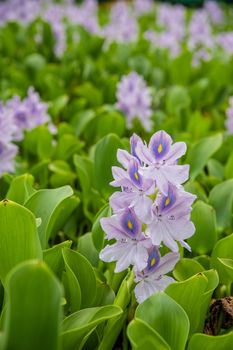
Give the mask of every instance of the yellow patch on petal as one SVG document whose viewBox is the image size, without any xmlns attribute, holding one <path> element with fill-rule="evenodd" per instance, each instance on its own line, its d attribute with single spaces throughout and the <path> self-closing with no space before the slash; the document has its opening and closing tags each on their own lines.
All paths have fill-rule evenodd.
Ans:
<svg viewBox="0 0 233 350">
<path fill-rule="evenodd" d="M 131 221 L 129 220 L 128 219 L 127 225 L 130 230 L 133 228 L 133 225 Z"/>
<path fill-rule="evenodd" d="M 170 202 L 170 197 L 167 197 L 165 202 L 165 206 L 168 206 Z"/>
<path fill-rule="evenodd" d="M 159 144 L 157 151 L 158 149 L 158 153 L 161 153 L 163 151 L 163 147 L 161 143 L 160 146 Z"/>
<path fill-rule="evenodd" d="M 139 177 L 137 172 L 134 172 L 134 176 L 137 181 L 139 180 Z"/>
<path fill-rule="evenodd" d="M 156 258 L 154 256 L 151 261 L 151 265 L 150 263 L 151 267 L 155 265 L 156 263 Z"/>
</svg>

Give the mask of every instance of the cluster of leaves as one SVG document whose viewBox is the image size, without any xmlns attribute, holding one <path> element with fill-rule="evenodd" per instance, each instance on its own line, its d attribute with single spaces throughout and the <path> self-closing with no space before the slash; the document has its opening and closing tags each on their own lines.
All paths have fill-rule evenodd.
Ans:
<svg viewBox="0 0 233 350">
<path fill-rule="evenodd" d="M 7 174 L 0 179 L 0 294 L 0 349 L 30 350 L 35 349 L 90 349 L 109 350 L 119 343 L 119 347 L 138 349 L 195 350 L 199 348 L 224 350 L 232 347 L 233 332 L 218 325 L 217 336 L 203 334 L 204 325 L 212 298 L 221 298 L 232 295 L 233 267 L 232 203 L 233 199 L 233 137 L 224 133 L 224 120 L 228 97 L 233 94 L 233 58 L 217 57 L 194 68 L 191 63 L 193 55 L 187 50 L 173 60 L 164 52 L 153 51 L 143 37 L 133 44 L 113 44 L 105 49 L 103 39 L 93 36 L 81 28 L 69 28 L 79 32 L 79 42 L 74 44 L 69 33 L 67 50 L 62 58 L 58 59 L 53 54 L 54 39 L 49 25 L 38 20 L 25 27 L 15 23 L 9 23 L 0 29 L 0 95 L 2 100 L 6 100 L 14 94 L 24 95 L 28 87 L 33 85 L 45 101 L 50 103 L 49 111 L 58 129 L 57 136 L 52 136 L 46 126 L 42 126 L 26 134 L 20 148 L 16 173 L 12 175 Z M 196 227 L 196 234 L 188 240 L 193 252 L 184 254 L 180 248 L 182 258 L 172 273 L 178 282 L 170 285 L 164 293 L 157 293 L 138 307 L 132 294 L 134 276 L 125 273 L 113 274 L 114 264 L 105 264 L 99 260 L 99 251 L 104 247 L 104 234 L 99 223 L 100 218 L 109 214 L 108 199 L 113 190 L 108 183 L 112 180 L 111 167 L 117 164 L 116 153 L 118 148 L 128 148 L 130 131 L 125 128 L 125 116 L 114 108 L 116 85 L 121 76 L 134 69 L 145 78 L 151 87 L 153 96 L 153 130 L 164 129 L 177 140 L 187 141 L 189 152 L 184 162 L 191 165 L 190 180 L 185 184 L 186 190 L 196 194 L 198 199 L 194 205 L 192 219 Z M 43 40 L 39 46 L 34 41 L 37 25 L 43 25 Z M 144 139 L 150 138 L 136 122 L 134 128 Z M 145 27 L 152 18 L 145 16 L 140 19 L 141 28 Z"/>
</svg>

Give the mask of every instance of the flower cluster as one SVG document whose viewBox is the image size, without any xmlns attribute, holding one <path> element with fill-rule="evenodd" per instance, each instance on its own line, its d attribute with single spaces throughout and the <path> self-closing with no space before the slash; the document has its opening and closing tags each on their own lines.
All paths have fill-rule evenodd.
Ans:
<svg viewBox="0 0 233 350">
<path fill-rule="evenodd" d="M 231 98 L 230 96 L 229 102 L 229 106 L 226 111 L 227 118 L 225 124 L 227 130 L 229 134 L 233 134 L 233 95 Z"/>
<path fill-rule="evenodd" d="M 136 41 L 138 37 L 138 25 L 135 15 L 134 17 L 132 12 L 127 4 L 121 1 L 111 7 L 110 20 L 107 25 L 103 27 L 102 32 L 102 36 L 105 37 L 107 43 L 115 42 L 122 43 L 126 43 Z"/>
<path fill-rule="evenodd" d="M 14 159 L 18 151 L 18 147 L 14 143 L 23 139 L 24 131 L 33 129 L 42 124 L 48 123 L 52 126 L 50 122 L 50 117 L 47 112 L 48 107 L 46 103 L 40 101 L 39 95 L 32 87 L 28 89 L 28 94 L 25 99 L 21 100 L 19 96 L 15 96 L 4 104 L 0 104 L 0 154 L 1 158 L 0 169 L 0 175 L 6 172 L 10 172 L 14 171 Z"/>
<path fill-rule="evenodd" d="M 145 129 L 145 130 L 149 131 L 151 128 L 151 119 L 152 111 L 151 106 L 152 102 L 152 98 L 150 90 L 147 86 L 145 81 L 142 76 L 135 72 L 132 72 L 126 76 L 123 76 L 117 86 L 117 91 L 116 95 L 117 97 L 117 102 L 116 107 L 123 111 L 127 118 L 127 127 L 130 128 L 132 127 L 132 122 L 134 118 L 138 118 Z"/>
<path fill-rule="evenodd" d="M 138 302 L 140 303 L 156 291 L 163 290 L 174 280 L 165 274 L 171 271 L 179 259 L 179 244 L 189 250 L 189 245 L 184 241 L 194 234 L 195 228 L 190 220 L 191 206 L 196 197 L 185 191 L 182 185 L 189 177 L 189 166 L 177 164 L 178 159 L 186 153 L 186 146 L 184 142 L 177 142 L 173 144 L 170 136 L 164 131 L 158 131 L 151 138 L 148 146 L 135 134 L 130 138 L 131 154 L 124 150 L 118 150 L 117 158 L 124 168 L 114 166 L 112 170 L 114 180 L 110 184 L 115 187 L 121 187 L 121 191 L 114 192 L 110 199 L 110 203 L 113 213 L 111 217 L 101 218 L 101 225 L 106 234 L 106 240 L 117 240 L 112 245 L 108 244 L 100 253 L 100 258 L 106 262 L 116 261 L 115 273 L 122 271 L 130 266 L 134 268 L 136 286 L 135 293 Z M 161 257 L 161 248 L 164 245 L 172 251 Z"/>
</svg>

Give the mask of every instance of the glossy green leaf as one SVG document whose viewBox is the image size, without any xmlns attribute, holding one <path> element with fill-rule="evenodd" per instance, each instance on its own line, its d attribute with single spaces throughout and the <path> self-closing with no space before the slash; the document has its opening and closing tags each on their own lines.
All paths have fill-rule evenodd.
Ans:
<svg viewBox="0 0 233 350">
<path fill-rule="evenodd" d="M 96 249 L 93 243 L 92 236 L 93 235 L 89 232 L 81 236 L 78 240 L 78 252 L 80 253 L 87 258 L 92 265 L 93 266 L 97 267 L 98 266 L 99 258 L 99 253 Z"/>
<path fill-rule="evenodd" d="M 221 231 L 227 228 L 231 225 L 232 217 L 232 212 L 233 192 L 233 179 L 220 183 L 212 189 L 210 193 L 209 200 L 210 203 L 214 208 L 216 212 L 218 229 Z"/>
<path fill-rule="evenodd" d="M 226 179 L 230 179 L 233 178 L 233 153 L 232 151 L 229 157 L 225 166 L 224 173 Z"/>
<path fill-rule="evenodd" d="M 37 230 L 35 217 L 29 210 L 14 202 L 6 200 L 0 202 L 0 278 L 4 284 L 6 276 L 11 269 L 19 263 L 31 259 L 38 259 L 42 258 L 42 252 Z"/>
<path fill-rule="evenodd" d="M 43 249 L 45 249 L 47 245 L 48 240 L 55 228 L 57 231 L 62 228 L 67 219 L 73 211 L 77 206 L 79 201 L 75 198 L 71 198 L 73 194 L 73 190 L 69 186 L 65 186 L 60 188 L 54 189 L 46 189 L 40 190 L 33 194 L 24 205 L 34 213 L 36 217 L 41 217 L 42 222 L 38 230 L 39 235 Z"/>
<path fill-rule="evenodd" d="M 83 308 L 91 306 L 94 300 L 96 293 L 96 279 L 94 271 L 90 263 L 84 256 L 79 253 L 67 248 L 63 249 L 63 255 L 65 263 L 66 268 L 69 267 L 72 271 L 76 278 L 80 286 L 81 294 L 81 307 Z"/>
<path fill-rule="evenodd" d="M 187 157 L 187 161 L 190 165 L 190 177 L 192 180 L 194 179 L 201 173 L 209 158 L 221 147 L 222 143 L 222 135 L 220 134 L 216 134 L 216 135 L 201 139 L 201 140 L 194 144 L 192 148 L 190 150 Z"/>
<path fill-rule="evenodd" d="M 36 190 L 33 188 L 34 180 L 33 176 L 29 174 L 25 174 L 14 178 L 11 183 L 10 187 L 7 193 L 6 198 L 13 201 L 23 205 L 28 199 Z"/>
<path fill-rule="evenodd" d="M 204 271 L 204 269 L 202 265 L 198 262 L 195 260 L 186 258 L 182 258 L 176 265 L 173 271 L 173 274 L 175 278 L 179 281 L 182 281 L 187 279 L 200 272 Z"/>
<path fill-rule="evenodd" d="M 127 334 L 132 346 L 132 350 L 156 349 L 163 350 L 171 350 L 170 346 L 166 343 L 164 339 L 151 327 L 146 323 L 143 321 L 139 319 L 134 319 L 129 325 L 127 329 Z"/>
<path fill-rule="evenodd" d="M 217 240 L 217 236 L 216 217 L 215 210 L 209 205 L 201 201 L 197 201 L 194 205 L 191 215 L 191 219 L 194 224 L 196 229 L 195 233 L 192 237 L 188 239 L 188 243 L 191 247 L 193 251 L 201 255 L 210 252 L 213 248 Z"/>
<path fill-rule="evenodd" d="M 119 307 L 112 305 L 108 306 L 84 309 L 72 314 L 63 321 L 62 326 L 62 341 L 64 350 L 75 350 L 73 349 L 81 350 L 86 341 L 88 337 L 96 327 L 99 324 L 109 319 L 121 316 L 122 311 Z"/>
<path fill-rule="evenodd" d="M 61 277 L 63 269 L 64 269 L 64 262 L 62 253 L 62 249 L 66 247 L 66 248 L 70 248 L 72 243 L 72 241 L 66 241 L 59 244 L 55 245 L 48 249 L 43 251 L 43 259 L 52 271 L 59 277 Z"/>
<path fill-rule="evenodd" d="M 166 294 L 162 292 L 158 292 L 147 299 L 141 304 L 140 304 L 136 310 L 135 316 L 140 319 L 149 324 L 169 345 L 171 349 L 175 349 L 184 350 L 186 343 L 189 331 L 189 320 L 187 315 L 181 306 Z"/>
<path fill-rule="evenodd" d="M 199 349 L 212 350 L 217 350 L 215 349 L 222 350 L 227 350 L 232 348 L 233 338 L 233 332 L 223 335 L 217 336 L 213 336 L 202 334 L 194 334 L 190 340 L 188 348 L 188 350 L 195 350 Z"/>
<path fill-rule="evenodd" d="M 38 350 L 44 349 L 57 350 L 59 347 L 59 335 L 61 316 L 61 306 L 62 290 L 59 283 L 44 263 L 37 261 L 28 261 L 18 266 L 10 273 L 9 280 L 7 284 L 7 304 L 4 328 L 4 335 L 5 349 L 29 350 L 33 349 Z"/>
<path fill-rule="evenodd" d="M 225 259 L 232 259 L 233 243 L 233 234 L 230 235 L 218 241 L 215 246 L 212 253 L 211 258 L 211 266 L 217 270 L 219 275 L 220 282 L 224 284 L 227 284 L 232 282 L 232 278 L 228 275 L 231 270 L 231 263 L 228 267 L 229 263 L 230 262 Z"/>
<path fill-rule="evenodd" d="M 114 134 L 109 134 L 99 141 L 96 146 L 94 164 L 94 176 L 95 186 L 106 199 L 111 194 L 115 189 L 108 184 L 113 180 L 111 167 L 118 164 L 116 158 L 117 150 L 124 147 L 119 137 Z"/>
<path fill-rule="evenodd" d="M 100 223 L 100 219 L 103 217 L 109 216 L 111 211 L 111 210 L 108 204 L 106 204 L 99 212 L 97 215 L 93 224 L 92 231 L 92 238 L 95 248 L 99 251 L 103 248 L 104 244 L 105 233 L 104 232 L 101 227 Z"/>
<path fill-rule="evenodd" d="M 103 337 L 99 346 L 98 350 L 107 350 L 112 349 L 122 329 L 124 323 L 127 317 L 128 309 L 127 309 L 131 299 L 132 291 L 134 284 L 134 274 L 131 270 L 126 276 L 122 282 L 119 289 L 114 301 L 114 305 L 119 306 L 123 312 L 121 316 L 113 319 L 109 320 L 105 327 Z"/>
<path fill-rule="evenodd" d="M 182 306 L 188 317 L 190 322 L 190 335 L 198 331 L 202 330 L 198 329 L 200 322 L 200 317 L 202 302 L 203 295 L 207 287 L 208 280 L 203 273 L 199 273 L 193 276 L 186 280 L 181 282 L 174 283 L 168 286 L 166 290 L 166 294 L 173 298 L 178 304 Z"/>
</svg>

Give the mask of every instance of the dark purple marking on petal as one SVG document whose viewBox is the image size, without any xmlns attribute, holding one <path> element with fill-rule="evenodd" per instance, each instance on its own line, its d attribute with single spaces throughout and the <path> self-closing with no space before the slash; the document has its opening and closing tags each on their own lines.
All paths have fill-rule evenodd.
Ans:
<svg viewBox="0 0 233 350">
<path fill-rule="evenodd" d="M 134 157 L 138 159 L 140 166 L 142 163 L 138 156 L 137 157 L 136 149 L 137 143 L 138 145 L 139 137 L 135 134 L 134 133 L 130 139 L 130 143 L 131 153 Z"/>
<path fill-rule="evenodd" d="M 141 175 L 140 175 L 138 170 L 139 168 L 139 164 L 137 160 L 131 160 L 129 166 L 128 173 L 129 171 L 129 176 L 133 183 L 137 186 L 141 188 L 142 184 L 142 179 Z"/>
<path fill-rule="evenodd" d="M 136 216 L 130 209 L 126 209 L 126 210 L 123 216 L 122 217 L 121 225 L 124 230 L 129 236 L 136 237 L 139 232 L 140 229 L 138 221 Z"/>
<path fill-rule="evenodd" d="M 152 139 L 151 147 L 151 150 L 154 156 L 157 160 L 159 160 L 163 159 L 170 149 L 170 140 L 165 133 L 161 132 Z"/>
<path fill-rule="evenodd" d="M 176 195 L 174 189 L 173 190 L 170 186 L 168 192 L 167 196 L 162 196 L 160 207 L 160 210 L 166 210 L 172 207 L 172 206 L 176 201 Z"/>
<path fill-rule="evenodd" d="M 160 261 L 160 255 L 159 251 L 157 247 L 153 247 L 149 253 L 148 261 L 147 262 L 147 266 L 145 270 L 145 273 L 151 272 L 155 270 L 158 265 Z"/>
</svg>

